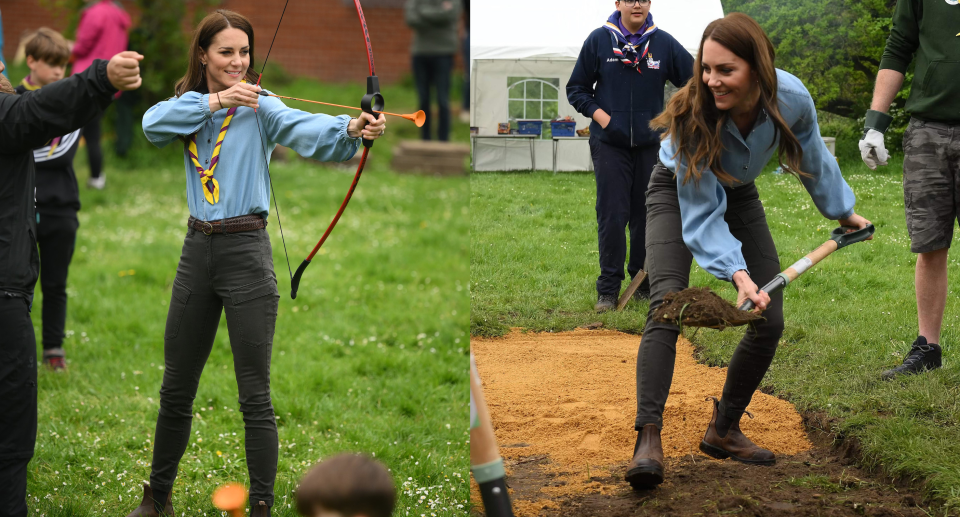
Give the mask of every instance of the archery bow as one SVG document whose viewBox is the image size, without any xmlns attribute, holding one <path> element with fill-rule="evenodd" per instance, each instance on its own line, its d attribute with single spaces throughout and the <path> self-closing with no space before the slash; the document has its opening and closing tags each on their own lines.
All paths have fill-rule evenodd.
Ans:
<svg viewBox="0 0 960 517">
<path fill-rule="evenodd" d="M 368 156 L 369 151 L 374 142 L 361 137 L 364 149 L 356 172 L 350 187 L 334 218 L 314 248 L 298 268 L 295 274 L 291 274 L 291 298 L 295 300 L 303 272 L 310 263 L 336 225 L 353 194 L 358 183 Z M 379 80 L 375 72 L 374 61 L 371 42 L 361 5 L 359 0 L 354 0 L 355 5 L 363 33 L 367 54 L 369 73 L 367 80 L 367 92 L 361 100 L 361 109 L 365 112 L 372 114 L 383 111 L 384 101 L 380 91 Z M 257 83 L 258 86 L 274 43 L 289 0 L 285 4 L 272 41 L 260 73 Z M 271 186 L 276 210 L 289 271 L 290 267 L 281 225 L 279 210 L 271 180 Z M 260 132 L 264 159 L 266 165 L 269 179 L 269 165 L 266 159 L 266 151 L 262 139 L 262 134 L 259 130 L 259 119 L 257 115 L 258 131 Z"/>
</svg>

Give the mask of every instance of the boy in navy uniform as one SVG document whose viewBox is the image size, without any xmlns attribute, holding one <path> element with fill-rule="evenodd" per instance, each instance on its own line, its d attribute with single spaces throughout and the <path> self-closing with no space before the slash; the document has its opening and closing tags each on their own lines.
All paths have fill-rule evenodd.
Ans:
<svg viewBox="0 0 960 517">
<path fill-rule="evenodd" d="M 43 363 L 54 370 L 63 370 L 65 366 L 63 344 L 67 302 L 66 284 L 69 265 L 72 259 L 78 225 L 77 212 L 80 208 L 79 192 L 72 162 L 79 145 L 81 130 L 77 130 L 54 138 L 33 151 L 36 168 L 36 186 L 37 240 L 43 267 L 40 282 L 43 295 L 42 318 Z M 26 60 L 31 72 L 15 89 L 20 95 L 63 79 L 65 68 L 70 56 L 70 49 L 66 40 L 57 31 L 41 27 L 25 45 Z"/>
<path fill-rule="evenodd" d="M 694 58 L 673 37 L 656 26 L 650 13 L 651 0 L 620 0 L 615 3 L 617 9 L 600 28 L 593 31 L 586 39 L 566 88 L 568 101 L 577 111 L 593 120 L 590 126 L 590 144 L 597 186 L 596 208 L 598 229 L 600 274 L 596 283 L 598 299 L 595 309 L 600 312 L 614 308 L 624 276 L 623 267 L 627 251 L 624 229 L 630 228 L 630 259 L 627 269 L 631 278 L 641 271 L 645 262 L 646 188 L 659 151 L 660 133 L 649 128 L 649 122 L 663 110 L 666 80 L 679 87 L 691 78 Z M 639 297 L 649 298 L 649 283 L 644 281 L 637 292 Z"/>
</svg>

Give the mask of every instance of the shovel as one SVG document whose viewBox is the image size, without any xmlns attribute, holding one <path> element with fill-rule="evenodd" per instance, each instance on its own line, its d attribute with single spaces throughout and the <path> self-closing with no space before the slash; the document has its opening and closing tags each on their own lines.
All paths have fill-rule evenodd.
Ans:
<svg viewBox="0 0 960 517">
<path fill-rule="evenodd" d="M 752 312 L 754 305 L 748 298 L 739 307 L 735 307 L 708 288 L 697 288 L 693 287 L 674 293 L 670 293 L 665 296 L 662 304 L 653 315 L 654 320 L 681 325 L 721 329 L 732 326 L 739 326 L 761 318 L 759 314 Z M 869 225 L 859 230 L 849 227 L 841 227 L 831 231 L 831 238 L 816 249 L 778 275 L 761 289 L 769 294 L 783 288 L 813 266 L 838 249 L 867 239 L 874 234 L 874 225 Z"/>
<path fill-rule="evenodd" d="M 616 308 L 617 311 L 621 311 L 626 305 L 632 297 L 640 285 L 647 276 L 647 272 L 644 270 L 640 270 L 633 278 L 627 289 L 624 292 L 619 298 Z"/>
<path fill-rule="evenodd" d="M 841 227 L 834 229 L 831 233 L 831 238 L 814 250 L 775 277 L 767 284 L 760 289 L 766 293 L 771 294 L 785 287 L 806 271 L 836 250 L 867 239 L 874 234 L 875 228 L 870 224 L 861 230 L 850 227 Z M 739 306 L 737 310 L 748 311 L 752 310 L 755 306 L 751 300 L 747 299 Z"/>
</svg>

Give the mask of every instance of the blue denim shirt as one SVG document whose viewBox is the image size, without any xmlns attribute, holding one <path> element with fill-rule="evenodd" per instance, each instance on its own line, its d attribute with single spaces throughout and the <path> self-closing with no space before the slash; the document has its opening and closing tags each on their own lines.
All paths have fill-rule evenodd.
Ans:
<svg viewBox="0 0 960 517">
<path fill-rule="evenodd" d="M 258 213 L 266 218 L 269 212 L 270 185 L 263 153 L 268 163 L 274 147 L 278 144 L 291 148 L 302 156 L 321 161 L 346 161 L 356 153 L 361 139 L 347 136 L 347 126 L 351 117 L 314 114 L 287 107 L 276 97 L 259 97 L 259 124 L 263 138 L 258 137 L 258 126 L 253 109 L 242 106 L 236 111 L 221 146 L 220 157 L 214 175 L 220 187 L 219 202 L 212 205 L 205 200 L 199 174 L 179 138 L 195 133 L 199 161 L 204 168 L 209 166 L 216 140 L 228 111 L 224 109 L 211 113 L 207 94 L 188 92 L 178 98 L 172 98 L 152 106 L 144 115 L 142 124 L 145 135 L 150 142 L 161 148 L 175 142 L 182 146 L 186 173 L 188 207 L 191 215 L 202 220 L 215 220 Z"/>
<path fill-rule="evenodd" d="M 676 174 L 679 204 L 681 213 L 683 240 L 701 267 L 721 280 L 731 280 L 734 272 L 748 269 L 741 251 L 741 244 L 731 233 L 724 217 L 727 207 L 723 185 L 709 169 L 704 169 L 699 184 L 691 180 L 685 186 L 682 179 L 686 173 L 686 163 L 674 158 L 676 147 L 668 136 L 662 141 L 659 156 L 661 162 Z M 833 220 L 849 217 L 854 213 L 855 196 L 841 174 L 837 161 L 830 153 L 820 135 L 814 102 L 802 82 L 793 75 L 777 69 L 779 112 L 798 140 L 803 151 L 801 170 L 811 176 L 800 179 L 822 215 Z M 739 181 L 733 187 L 755 181 L 776 150 L 778 141 L 774 141 L 775 127 L 767 114 L 762 112 L 752 131 L 744 139 L 733 121 L 728 119 L 721 136 L 724 149 L 721 159 L 724 170 Z"/>
</svg>

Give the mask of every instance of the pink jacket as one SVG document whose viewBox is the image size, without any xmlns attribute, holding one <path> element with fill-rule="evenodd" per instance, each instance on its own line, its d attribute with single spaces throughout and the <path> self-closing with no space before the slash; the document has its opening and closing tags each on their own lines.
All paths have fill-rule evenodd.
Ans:
<svg viewBox="0 0 960 517">
<path fill-rule="evenodd" d="M 128 40 L 128 31 L 131 25 L 131 19 L 124 9 L 112 0 L 102 0 L 84 10 L 79 21 L 77 32 L 76 41 L 73 48 L 74 62 L 73 73 L 80 73 L 91 65 L 94 59 L 109 59 L 118 53 L 127 50 Z"/>
</svg>

